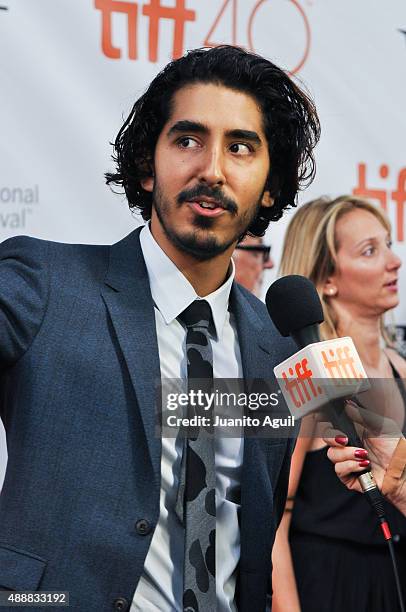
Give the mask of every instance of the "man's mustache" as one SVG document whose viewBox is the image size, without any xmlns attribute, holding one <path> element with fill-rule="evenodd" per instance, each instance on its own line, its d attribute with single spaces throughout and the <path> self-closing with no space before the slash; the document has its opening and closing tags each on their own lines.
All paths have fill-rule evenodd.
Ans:
<svg viewBox="0 0 406 612">
<path fill-rule="evenodd" d="M 196 201 L 200 197 L 204 196 L 215 200 L 226 210 L 233 214 L 237 214 L 238 210 L 237 204 L 231 199 L 225 196 L 221 190 L 214 188 L 210 188 L 204 185 L 199 185 L 194 188 L 180 192 L 177 198 L 178 204 L 182 204 L 189 201 Z"/>
</svg>

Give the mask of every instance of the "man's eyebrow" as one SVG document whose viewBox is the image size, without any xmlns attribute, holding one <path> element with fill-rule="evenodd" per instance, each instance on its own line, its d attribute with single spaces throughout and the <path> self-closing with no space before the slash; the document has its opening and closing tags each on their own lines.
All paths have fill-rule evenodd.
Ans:
<svg viewBox="0 0 406 612">
<path fill-rule="evenodd" d="M 202 123 L 188 120 L 181 120 L 172 125 L 168 131 L 167 135 L 170 136 L 177 133 L 190 133 L 190 132 L 207 134 L 209 131 L 208 127 L 203 124 Z"/>
<path fill-rule="evenodd" d="M 260 145 L 263 143 L 259 135 L 255 131 L 240 129 L 235 129 L 226 132 L 226 136 L 235 139 L 247 140 L 255 144 Z"/>
<path fill-rule="evenodd" d="M 188 120 L 180 120 L 170 127 L 167 134 L 169 136 L 176 134 L 194 133 L 207 134 L 209 133 L 209 128 L 205 125 L 199 122 Z M 233 129 L 225 132 L 226 137 L 241 140 L 247 140 L 257 145 L 261 145 L 262 141 L 259 135 L 255 131 L 240 129 Z"/>
</svg>

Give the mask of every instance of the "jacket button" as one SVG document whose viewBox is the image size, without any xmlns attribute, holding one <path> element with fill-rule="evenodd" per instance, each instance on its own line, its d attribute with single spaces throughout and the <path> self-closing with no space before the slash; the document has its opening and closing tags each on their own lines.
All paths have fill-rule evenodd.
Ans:
<svg viewBox="0 0 406 612">
<path fill-rule="evenodd" d="M 138 534 L 141 535 L 147 535 L 149 534 L 151 530 L 151 526 L 149 522 L 145 519 L 139 519 L 135 524 L 135 528 Z"/>
<path fill-rule="evenodd" d="M 116 598 L 113 603 L 113 609 L 117 611 L 124 612 L 128 610 L 128 602 L 125 598 L 122 597 Z"/>
</svg>

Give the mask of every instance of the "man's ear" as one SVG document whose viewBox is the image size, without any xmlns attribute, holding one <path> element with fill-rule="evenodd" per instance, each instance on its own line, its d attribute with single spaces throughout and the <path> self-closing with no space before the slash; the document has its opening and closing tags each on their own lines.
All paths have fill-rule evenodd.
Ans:
<svg viewBox="0 0 406 612">
<path fill-rule="evenodd" d="M 332 277 L 329 277 L 326 281 L 323 288 L 323 295 L 328 297 L 332 297 L 337 295 L 338 291 L 337 287 Z"/>
<path fill-rule="evenodd" d="M 148 176 L 140 181 L 140 182 L 143 189 L 148 192 L 153 192 L 155 181 L 155 171 L 154 164 L 153 160 L 150 159 L 145 161 L 143 165 L 143 169 Z"/>
<path fill-rule="evenodd" d="M 154 175 L 152 173 L 151 175 L 141 180 L 141 185 L 144 190 L 148 192 L 152 192 L 154 187 L 155 179 Z"/>
<path fill-rule="evenodd" d="M 269 191 L 265 191 L 262 197 L 262 201 L 261 202 L 262 206 L 269 208 L 273 206 L 274 202 L 274 198 L 271 197 Z"/>
</svg>

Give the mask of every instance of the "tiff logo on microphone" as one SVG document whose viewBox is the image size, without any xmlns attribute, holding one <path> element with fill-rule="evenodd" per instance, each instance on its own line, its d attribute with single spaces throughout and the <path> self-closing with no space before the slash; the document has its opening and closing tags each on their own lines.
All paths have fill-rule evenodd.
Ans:
<svg viewBox="0 0 406 612">
<path fill-rule="evenodd" d="M 356 367 L 356 363 L 349 346 L 340 346 L 335 348 L 333 347 L 326 350 L 321 350 L 321 355 L 317 359 L 324 371 L 324 375 L 319 373 L 320 378 L 315 378 L 313 370 L 309 366 L 309 361 L 305 356 L 282 373 L 284 388 L 296 408 L 300 408 L 311 402 L 317 397 L 325 394 L 325 389 L 317 383 L 323 380 L 328 381 L 335 386 L 347 386 L 349 381 L 363 379 L 364 375 Z"/>
<path fill-rule="evenodd" d="M 299 408 L 310 402 L 312 398 L 322 394 L 323 390 L 318 386 L 316 387 L 313 381 L 313 371 L 308 366 L 308 358 L 304 358 L 292 366 L 288 368 L 288 374 L 284 371 L 282 374 L 286 391 L 288 392 L 295 406 Z"/>
<path fill-rule="evenodd" d="M 329 377 L 335 380 L 338 384 L 345 384 L 345 380 L 350 378 L 355 379 L 363 378 L 363 374 L 356 371 L 354 357 L 352 356 L 350 347 L 346 346 L 342 347 L 337 347 L 336 350 L 330 348 L 327 352 L 323 350 L 321 353 L 323 360 L 323 365 Z"/>
</svg>

